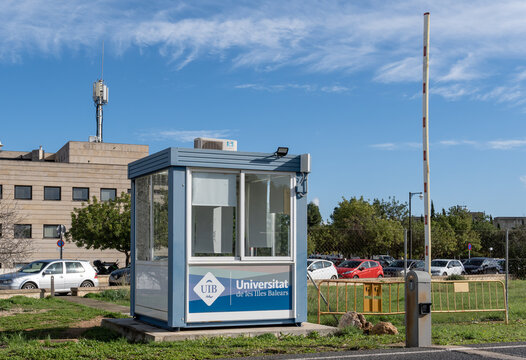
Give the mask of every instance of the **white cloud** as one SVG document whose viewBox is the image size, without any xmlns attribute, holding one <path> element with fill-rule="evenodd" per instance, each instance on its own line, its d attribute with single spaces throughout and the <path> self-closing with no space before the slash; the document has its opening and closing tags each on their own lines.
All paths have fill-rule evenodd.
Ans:
<svg viewBox="0 0 526 360">
<path fill-rule="evenodd" d="M 471 88 L 470 85 L 464 84 L 465 83 L 459 84 L 457 83 L 452 85 L 438 86 L 430 86 L 430 94 L 437 94 L 449 100 L 456 100 L 459 98 L 476 93 L 478 89 Z"/>
<path fill-rule="evenodd" d="M 513 86 L 500 86 L 495 88 L 489 92 L 479 95 L 480 100 L 494 100 L 501 103 L 503 102 L 512 103 L 516 105 L 524 103 L 524 92 L 518 84 Z"/>
<path fill-rule="evenodd" d="M 399 148 L 399 145 L 398 145 L 394 143 L 382 143 L 378 144 L 373 144 L 369 146 L 371 147 L 382 150 L 386 150 L 390 151 L 395 150 Z"/>
<path fill-rule="evenodd" d="M 198 137 L 213 138 L 228 138 L 232 136 L 232 130 L 223 130 L 164 130 L 147 132 L 140 136 L 143 138 L 146 138 L 152 140 L 173 140 L 183 142 L 193 142 L 194 139 Z"/>
<path fill-rule="evenodd" d="M 489 148 L 493 149 L 504 150 L 508 150 L 518 148 L 526 147 L 526 140 L 522 139 L 524 140 L 499 140 L 489 141 L 487 144 Z"/>
<path fill-rule="evenodd" d="M 526 186 L 526 175 L 522 175 L 524 176 L 520 176 L 519 178 L 522 183 Z"/>
<path fill-rule="evenodd" d="M 422 147 L 422 143 L 412 142 L 406 142 L 402 143 L 387 143 L 373 144 L 369 146 L 380 150 L 385 150 L 389 151 L 401 149 L 418 149 Z"/>
<path fill-rule="evenodd" d="M 512 82 L 526 79 L 526 72 L 519 73 L 514 79 L 503 75 L 509 70 L 499 63 L 503 60 L 515 61 L 526 56 L 526 48 L 523 44 L 526 37 L 526 4 L 523 0 L 479 1 L 475 6 L 469 1 L 444 0 L 439 2 L 423 2 L 419 0 L 407 0 L 400 2 L 323 2 L 296 0 L 284 2 L 232 2 L 195 4 L 163 0 L 141 1 L 89 1 L 75 0 L 63 1 L 5 0 L 0 15 L 0 61 L 19 61 L 36 56 L 61 56 L 65 50 L 79 53 L 98 54 L 102 38 L 106 40 L 107 54 L 122 54 L 133 47 L 145 52 L 151 50 L 157 51 L 180 70 L 200 58 L 212 58 L 236 67 L 250 67 L 264 72 L 287 66 L 318 73 L 367 71 L 377 82 L 390 83 L 421 80 L 422 12 L 431 11 L 430 80 L 451 85 L 430 88 L 435 94 L 451 99 L 478 94 L 477 100 L 517 103 L 524 92 L 521 86 L 511 95 L 498 94 L 499 87 L 510 88 Z M 492 90 L 479 90 L 489 87 L 484 83 L 492 75 Z M 343 89 L 328 86 L 320 90 L 338 92 Z"/>
<path fill-rule="evenodd" d="M 479 145 L 478 142 L 469 140 L 442 140 L 437 143 L 444 146 L 457 146 L 464 145 L 477 146 Z"/>
<path fill-rule="evenodd" d="M 475 67 L 477 62 L 475 58 L 471 52 L 464 58 L 459 60 L 453 64 L 447 74 L 439 78 L 439 81 L 459 81 L 470 80 L 478 78 L 484 76 L 477 72 Z"/>
<path fill-rule="evenodd" d="M 443 140 L 430 144 L 431 147 L 437 145 L 446 147 L 459 146 L 468 146 L 482 150 L 512 150 L 522 148 L 526 148 L 526 139 L 503 139 L 486 141 L 462 140 L 449 139 Z M 384 143 L 369 145 L 372 147 L 381 150 L 400 150 L 410 148 L 421 148 L 422 144 L 418 143 L 404 142 L 406 143 L 396 143 L 390 142 L 388 143 Z"/>
<path fill-rule="evenodd" d="M 378 70 L 374 80 L 381 82 L 387 83 L 405 81 L 416 81 L 421 80 L 422 76 L 422 63 L 421 58 L 413 57 L 410 57 L 397 61 L 384 65 Z"/>
<path fill-rule="evenodd" d="M 342 93 L 351 90 L 347 87 L 338 85 L 323 86 L 319 86 L 314 84 L 296 84 L 292 83 L 286 84 L 275 84 L 271 85 L 255 84 L 251 83 L 249 84 L 244 84 L 236 85 L 235 88 L 240 89 L 247 89 L 263 91 L 272 92 L 277 92 L 287 90 L 287 89 L 302 90 L 306 92 L 310 92 L 319 91 L 329 93 Z"/>
<path fill-rule="evenodd" d="M 313 198 L 311 202 L 315 204 L 315 205 L 319 207 L 320 201 L 318 197 L 314 197 L 316 198 Z"/>
</svg>

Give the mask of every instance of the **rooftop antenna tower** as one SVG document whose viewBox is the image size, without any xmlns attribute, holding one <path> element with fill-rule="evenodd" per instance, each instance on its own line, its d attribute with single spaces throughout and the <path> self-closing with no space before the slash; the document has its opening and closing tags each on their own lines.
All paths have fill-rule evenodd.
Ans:
<svg viewBox="0 0 526 360">
<path fill-rule="evenodd" d="M 97 131 L 95 137 L 90 137 L 90 141 L 99 143 L 103 142 L 102 137 L 103 110 L 103 105 L 108 104 L 109 95 L 109 91 L 108 87 L 104 84 L 103 75 L 104 49 L 104 40 L 102 46 L 102 57 L 101 74 L 101 78 L 97 81 L 93 83 L 93 100 L 95 104 L 96 108 L 96 117 Z"/>
</svg>

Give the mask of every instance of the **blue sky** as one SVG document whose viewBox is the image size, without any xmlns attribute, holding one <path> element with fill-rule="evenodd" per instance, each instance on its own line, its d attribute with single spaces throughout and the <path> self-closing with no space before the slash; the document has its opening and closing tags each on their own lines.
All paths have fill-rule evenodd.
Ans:
<svg viewBox="0 0 526 360">
<path fill-rule="evenodd" d="M 421 97 L 423 12 L 431 12 L 430 79 L 430 142 L 431 196 L 437 210 L 459 204 L 495 216 L 526 216 L 526 97 L 526 1 L 305 1 L 180 1 L 50 1 L 6 0 L 0 15 L 0 60 L 2 116 L 0 138 L 5 150 L 32 150 L 42 145 L 47 152 L 55 152 L 68 140 L 84 141 L 95 134 L 95 111 L 91 97 L 92 83 L 100 78 L 101 42 L 105 42 L 104 78 L 110 89 L 110 101 L 104 110 L 104 142 L 149 144 L 151 153 L 173 146 L 192 147 L 192 138 L 200 136 L 237 139 L 239 151 L 273 152 L 277 146 L 289 146 L 292 154 L 311 152 L 313 171 L 309 178 L 309 199 L 319 203 L 324 219 L 343 197 L 387 198 L 391 195 L 405 202 L 409 191 L 422 191 L 422 101 Z M 422 213 L 422 202 L 415 197 L 413 201 L 414 214 Z"/>
</svg>

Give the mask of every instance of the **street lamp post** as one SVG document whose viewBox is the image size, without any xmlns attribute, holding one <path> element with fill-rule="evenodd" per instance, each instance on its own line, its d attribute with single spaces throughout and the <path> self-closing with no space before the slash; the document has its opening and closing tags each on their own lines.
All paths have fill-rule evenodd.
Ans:
<svg viewBox="0 0 526 360">
<path fill-rule="evenodd" d="M 421 192 L 409 192 L 409 233 L 410 253 L 410 259 L 412 259 L 412 215 L 411 200 L 413 195 L 417 195 L 418 194 L 420 199 L 423 199 L 423 193 Z"/>
</svg>

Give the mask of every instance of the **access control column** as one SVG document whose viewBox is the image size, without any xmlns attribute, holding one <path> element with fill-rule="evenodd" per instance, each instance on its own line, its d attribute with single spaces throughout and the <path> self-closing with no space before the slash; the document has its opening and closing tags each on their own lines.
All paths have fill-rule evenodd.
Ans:
<svg viewBox="0 0 526 360">
<path fill-rule="evenodd" d="M 405 290 L 406 298 L 405 302 L 406 308 L 406 347 L 427 347 L 431 346 L 431 278 L 429 273 L 421 271 L 410 271 L 407 276 Z"/>
</svg>

